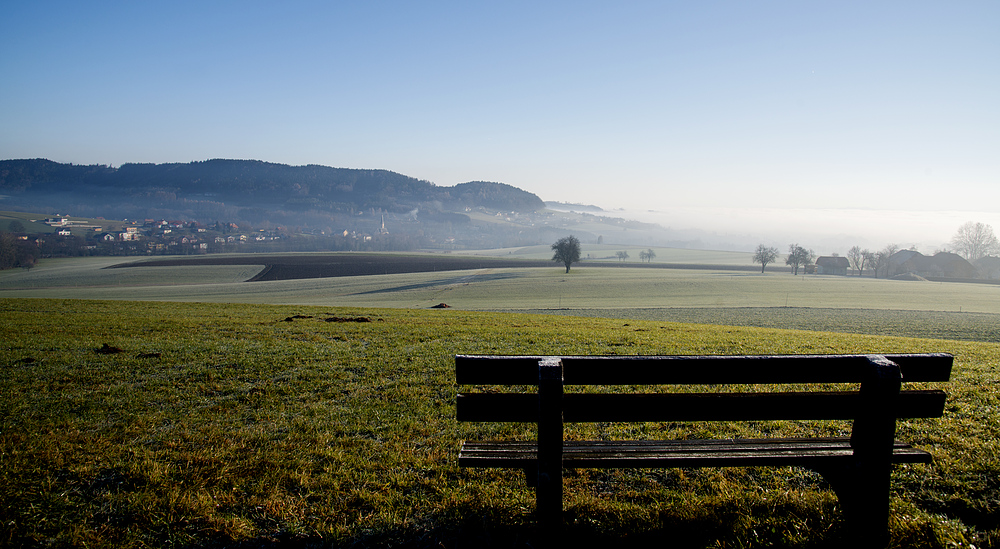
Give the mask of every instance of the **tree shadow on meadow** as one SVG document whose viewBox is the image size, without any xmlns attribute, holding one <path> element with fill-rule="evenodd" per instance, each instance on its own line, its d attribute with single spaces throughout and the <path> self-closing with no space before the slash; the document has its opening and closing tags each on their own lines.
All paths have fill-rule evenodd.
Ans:
<svg viewBox="0 0 1000 549">
<path fill-rule="evenodd" d="M 450 277 L 419 283 L 410 284 L 355 293 L 350 295 L 363 295 L 400 292 L 405 291 L 432 288 L 442 286 L 449 286 L 469 283 L 512 279 L 526 276 L 522 273 L 509 272 L 498 273 L 474 274 Z"/>
</svg>

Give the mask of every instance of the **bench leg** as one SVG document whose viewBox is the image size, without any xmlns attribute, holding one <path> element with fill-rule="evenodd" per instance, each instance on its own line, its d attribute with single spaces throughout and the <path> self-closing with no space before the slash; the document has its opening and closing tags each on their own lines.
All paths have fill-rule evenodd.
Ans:
<svg viewBox="0 0 1000 549">
<path fill-rule="evenodd" d="M 538 484 L 538 473 L 537 469 L 524 468 L 523 471 L 524 472 L 526 485 L 531 488 L 537 488 Z"/>
<path fill-rule="evenodd" d="M 557 532 L 561 526 L 563 486 L 562 471 L 563 431 L 562 399 L 563 393 L 563 385 L 562 362 L 557 359 L 542 359 L 539 363 L 539 399 L 536 510 L 539 525 L 544 532 Z"/>
<path fill-rule="evenodd" d="M 546 531 L 554 531 L 559 529 L 561 525 L 563 490 L 563 484 L 561 464 L 557 464 L 552 470 L 545 470 L 544 464 L 540 461 L 537 479 L 536 494 L 536 509 L 539 526 Z"/>
<path fill-rule="evenodd" d="M 890 479 L 891 465 L 887 463 L 867 463 L 845 467 L 824 469 L 819 471 L 835 491 L 844 513 L 848 529 L 848 536 L 854 545 L 860 548 L 885 548 L 889 542 L 889 519 Z"/>
</svg>

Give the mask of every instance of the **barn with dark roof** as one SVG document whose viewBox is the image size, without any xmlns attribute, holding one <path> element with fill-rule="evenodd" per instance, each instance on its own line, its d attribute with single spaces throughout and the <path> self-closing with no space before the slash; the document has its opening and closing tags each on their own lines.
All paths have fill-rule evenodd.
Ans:
<svg viewBox="0 0 1000 549">
<path fill-rule="evenodd" d="M 846 276 L 850 267 L 849 261 L 846 257 L 836 256 L 823 256 L 816 259 L 816 273 L 820 274 L 837 275 Z"/>
</svg>

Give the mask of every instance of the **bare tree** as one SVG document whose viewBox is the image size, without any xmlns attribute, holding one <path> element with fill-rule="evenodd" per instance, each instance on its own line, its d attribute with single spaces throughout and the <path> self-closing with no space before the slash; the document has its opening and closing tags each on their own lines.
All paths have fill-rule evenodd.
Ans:
<svg viewBox="0 0 1000 549">
<path fill-rule="evenodd" d="M 889 277 L 889 258 L 899 251 L 900 247 L 896 244 L 889 244 L 881 250 L 874 252 L 868 249 L 862 249 L 858 246 L 852 247 L 848 252 L 847 257 L 853 269 L 858 272 L 858 276 L 863 276 L 866 267 L 872 270 L 877 279 L 881 273 Z"/>
<path fill-rule="evenodd" d="M 951 246 L 961 255 L 971 262 L 975 261 L 987 255 L 1000 254 L 1000 244 L 990 225 L 979 222 L 973 222 L 969 221 L 959 227 L 951 242 Z"/>
<path fill-rule="evenodd" d="M 656 257 L 655 253 L 652 249 L 648 249 L 643 251 L 640 251 L 639 256 L 640 260 L 649 263 L 652 259 Z"/>
<path fill-rule="evenodd" d="M 752 262 L 761 264 L 762 268 L 761 272 L 764 273 L 766 265 L 773 262 L 778 258 L 779 251 L 776 247 L 769 247 L 763 244 L 759 244 L 755 250 Z"/>
<path fill-rule="evenodd" d="M 861 252 L 863 254 L 864 260 L 873 271 L 876 279 L 882 272 L 888 279 L 889 273 L 889 258 L 899 250 L 899 246 L 895 244 L 889 244 L 884 248 L 876 252 L 872 252 L 866 249 Z"/>
<path fill-rule="evenodd" d="M 629 258 L 629 255 L 627 251 L 617 251 L 616 255 L 620 261 L 624 262 L 625 260 Z"/>
<path fill-rule="evenodd" d="M 876 279 L 880 268 L 883 272 L 887 279 L 890 275 L 889 270 L 890 266 L 889 261 L 890 257 L 899 251 L 899 246 L 895 244 L 889 244 L 876 254 L 876 263 L 875 267 L 876 271 Z"/>
<path fill-rule="evenodd" d="M 865 265 L 872 267 L 876 265 L 877 254 L 866 248 L 861 252 L 863 259 L 861 266 L 861 270 L 862 276 L 864 269 Z M 877 269 L 875 273 L 877 279 Z"/>
<path fill-rule="evenodd" d="M 846 254 L 852 268 L 858 272 L 859 276 L 863 273 L 863 269 L 865 260 L 862 250 L 859 246 L 853 246 Z"/>
<path fill-rule="evenodd" d="M 570 236 L 561 238 L 550 247 L 555 252 L 551 260 L 563 263 L 566 269 L 566 273 L 569 273 L 571 264 L 580 260 L 581 249 L 579 240 L 575 236 L 571 235 Z"/>
<path fill-rule="evenodd" d="M 815 255 L 812 250 L 808 250 L 796 244 L 789 245 L 789 253 L 785 263 L 791 266 L 794 274 L 797 275 L 800 266 L 810 265 Z"/>
</svg>

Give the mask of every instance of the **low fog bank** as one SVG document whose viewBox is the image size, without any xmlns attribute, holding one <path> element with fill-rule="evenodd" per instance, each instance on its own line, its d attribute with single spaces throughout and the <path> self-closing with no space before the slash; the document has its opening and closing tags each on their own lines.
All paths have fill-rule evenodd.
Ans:
<svg viewBox="0 0 1000 549">
<path fill-rule="evenodd" d="M 948 248 L 948 243 L 960 225 L 968 221 L 984 222 L 1000 229 L 1000 213 L 977 211 L 917 211 L 849 209 L 691 208 L 680 207 L 653 210 L 625 209 L 605 210 L 608 215 L 657 224 L 670 230 L 672 236 L 689 243 L 687 247 L 739 251 L 752 251 L 756 245 L 762 243 L 777 247 L 783 251 L 792 243 L 797 243 L 820 254 L 838 253 L 843 256 L 850 247 L 857 245 L 863 248 L 879 249 L 888 244 L 896 244 L 905 249 L 913 248 L 926 254 Z"/>
</svg>

